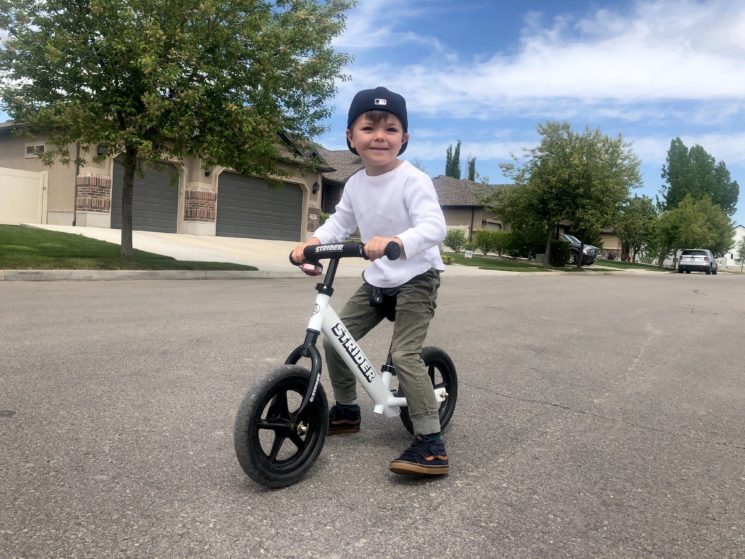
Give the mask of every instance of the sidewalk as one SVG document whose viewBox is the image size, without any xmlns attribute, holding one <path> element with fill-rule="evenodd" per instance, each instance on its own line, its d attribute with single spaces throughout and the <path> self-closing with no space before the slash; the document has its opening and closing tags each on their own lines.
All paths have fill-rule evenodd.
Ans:
<svg viewBox="0 0 745 559">
<path fill-rule="evenodd" d="M 206 236 L 140 231 L 133 231 L 133 245 L 135 249 L 172 257 L 178 260 L 195 261 L 230 262 L 257 267 L 259 271 L 233 271 L 123 270 L 109 271 L 87 270 L 0 270 L 0 280 L 34 280 L 41 281 L 64 280 L 173 279 L 236 279 L 301 278 L 306 277 L 289 263 L 289 255 L 297 242 L 228 237 Z M 119 245 L 121 240 L 121 230 L 92 227 L 28 224 L 30 226 L 48 230 L 81 235 Z M 446 269 L 447 276 L 502 275 L 514 275 L 520 272 L 505 272 L 479 269 L 475 267 L 452 265 Z M 337 277 L 361 277 L 362 273 L 370 264 L 362 259 L 348 258 L 339 266 Z"/>
</svg>

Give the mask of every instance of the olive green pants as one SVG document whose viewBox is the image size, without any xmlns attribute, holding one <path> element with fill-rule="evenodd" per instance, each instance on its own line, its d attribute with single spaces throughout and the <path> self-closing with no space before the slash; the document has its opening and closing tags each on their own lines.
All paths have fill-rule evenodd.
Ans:
<svg viewBox="0 0 745 559">
<path fill-rule="evenodd" d="M 397 289 L 396 314 L 391 349 L 392 359 L 400 385 L 407 399 L 408 409 L 415 434 L 427 434 L 440 432 L 439 405 L 434 395 L 433 386 L 421 356 L 422 348 L 436 305 L 437 292 L 440 284 L 439 271 L 431 270 L 414 278 Z M 358 341 L 384 319 L 384 311 L 369 304 L 374 287 L 365 282 L 351 297 L 339 315 L 347 330 Z M 326 339 L 324 344 L 327 366 L 335 397 L 338 402 L 349 403 L 356 399 L 356 378 Z"/>
</svg>

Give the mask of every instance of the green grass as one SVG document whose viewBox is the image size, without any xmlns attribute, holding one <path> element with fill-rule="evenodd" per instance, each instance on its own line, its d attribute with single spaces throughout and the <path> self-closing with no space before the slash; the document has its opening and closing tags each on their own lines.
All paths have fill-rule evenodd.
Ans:
<svg viewBox="0 0 745 559">
<path fill-rule="evenodd" d="M 534 263 L 530 263 L 524 260 L 515 260 L 507 257 L 489 256 L 479 256 L 475 255 L 471 258 L 467 258 L 461 253 L 446 253 L 446 255 L 452 258 L 452 263 L 469 266 L 474 266 L 479 268 L 503 271 L 522 272 L 535 272 L 546 271 L 543 267 Z"/>
<path fill-rule="evenodd" d="M 180 261 L 173 258 L 134 249 L 133 259 L 121 259 L 119 245 L 93 239 L 79 235 L 50 231 L 24 226 L 0 225 L 0 269 L 47 269 L 120 270 L 258 270 L 255 267 L 229 263 L 190 261 Z"/>
</svg>

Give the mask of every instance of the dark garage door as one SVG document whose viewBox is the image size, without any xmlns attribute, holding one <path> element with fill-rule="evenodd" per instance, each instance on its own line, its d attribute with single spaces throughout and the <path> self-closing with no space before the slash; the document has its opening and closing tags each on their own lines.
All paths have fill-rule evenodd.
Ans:
<svg viewBox="0 0 745 559">
<path fill-rule="evenodd" d="M 271 188 L 261 179 L 229 173 L 223 173 L 219 176 L 216 227 L 216 235 L 221 236 L 246 237 L 263 239 L 300 241 L 303 197 L 300 187 L 289 184 Z"/>
<path fill-rule="evenodd" d="M 178 209 L 178 184 L 179 174 L 177 169 L 172 165 L 163 164 L 156 167 L 152 166 L 146 166 L 144 177 L 135 176 L 133 200 L 133 229 L 138 230 L 176 233 L 177 229 Z M 121 204 L 124 169 L 119 163 L 115 163 L 112 188 L 111 221 L 111 228 L 121 228 L 122 219 L 121 212 Z"/>
</svg>

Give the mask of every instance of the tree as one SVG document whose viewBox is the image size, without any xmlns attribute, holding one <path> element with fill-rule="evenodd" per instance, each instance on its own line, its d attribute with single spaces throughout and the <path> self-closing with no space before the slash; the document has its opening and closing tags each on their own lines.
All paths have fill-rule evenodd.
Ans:
<svg viewBox="0 0 745 559">
<path fill-rule="evenodd" d="M 719 206 L 712 203 L 707 196 L 698 200 L 688 195 L 673 209 L 661 215 L 656 225 L 656 244 L 659 249 L 659 265 L 662 266 L 665 258 L 670 252 L 685 248 L 703 248 L 710 249 L 716 255 L 724 254 L 732 245 L 732 235 L 733 229 L 731 220 Z"/>
<path fill-rule="evenodd" d="M 58 158 L 65 164 L 74 159 L 70 147 L 78 143 L 83 147 L 77 164 L 97 145 L 103 157 L 120 155 L 124 170 L 121 256 L 132 257 L 132 202 L 134 177 L 143 161 L 179 160 L 187 156 L 200 157 L 206 165 L 231 167 L 241 173 L 265 176 L 282 174 L 279 134 L 298 139 L 313 137 L 324 130 L 319 123 L 331 113 L 324 101 L 335 92 L 335 82 L 348 56 L 334 52 L 330 40 L 342 31 L 349 0 L 215 0 L 204 2 L 185 0 L 57 0 L 53 5 L 35 0 L 0 0 L 0 30 L 8 37 L 0 47 L 0 94 L 12 118 L 24 124 L 26 133 L 45 135 L 51 148 L 45 155 L 45 163 Z"/>
<path fill-rule="evenodd" d="M 467 157 L 467 166 L 468 180 L 475 182 L 477 178 L 476 165 L 476 157 Z"/>
<path fill-rule="evenodd" d="M 459 139 L 454 149 L 453 149 L 452 145 L 448 146 L 446 153 L 446 160 L 445 175 L 452 178 L 461 179 L 460 151 L 461 147 L 461 142 Z"/>
<path fill-rule="evenodd" d="M 657 214 L 654 204 L 651 198 L 644 196 L 630 199 L 622 206 L 616 228 L 617 233 L 622 244 L 624 253 L 631 252 L 632 261 L 636 262 L 638 253 L 651 242 L 654 236 L 654 230 Z"/>
<path fill-rule="evenodd" d="M 629 189 L 640 184 L 639 164 L 638 160 L 622 137 L 612 138 L 588 129 L 580 134 L 572 131 L 568 123 L 549 122 L 538 126 L 538 132 L 542 137 L 539 146 L 526 150 L 527 156 L 524 164 L 517 161 L 500 165 L 504 174 L 513 179 L 520 193 L 499 193 L 492 209 L 499 214 L 516 216 L 526 223 L 537 221 L 543 224 L 545 235 L 545 253 L 549 254 L 551 241 L 561 221 L 569 221 L 577 232 L 584 237 L 593 238 L 604 228 L 612 224 L 623 201 L 628 198 Z M 511 203 L 516 204 L 515 211 L 507 210 L 504 206 Z"/>
<path fill-rule="evenodd" d="M 699 145 L 695 145 L 689 150 L 679 137 L 671 141 L 666 162 L 662 169 L 662 177 L 667 183 L 660 188 L 663 199 L 660 205 L 665 210 L 671 210 L 676 207 L 688 196 L 698 199 L 708 196 L 712 203 L 718 206 L 729 216 L 734 215 L 739 194 L 739 186 L 737 182 L 732 180 L 724 162 L 718 162 Z"/>
</svg>

